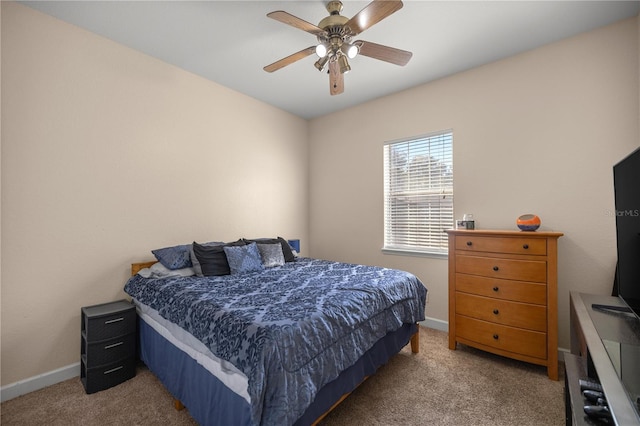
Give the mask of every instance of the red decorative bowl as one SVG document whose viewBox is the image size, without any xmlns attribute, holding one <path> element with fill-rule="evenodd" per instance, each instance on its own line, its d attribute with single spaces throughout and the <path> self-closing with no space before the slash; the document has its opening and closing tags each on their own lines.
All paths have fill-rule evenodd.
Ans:
<svg viewBox="0 0 640 426">
<path fill-rule="evenodd" d="M 535 231 L 540 227 L 541 221 L 539 217 L 533 214 L 526 214 L 518 217 L 516 223 L 519 229 L 523 231 Z"/>
</svg>

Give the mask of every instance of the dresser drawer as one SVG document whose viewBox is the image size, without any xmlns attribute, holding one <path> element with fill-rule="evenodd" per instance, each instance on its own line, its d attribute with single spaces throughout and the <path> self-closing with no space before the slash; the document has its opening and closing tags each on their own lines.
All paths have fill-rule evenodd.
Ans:
<svg viewBox="0 0 640 426">
<path fill-rule="evenodd" d="M 545 283 L 547 279 L 546 271 L 547 265 L 545 261 L 520 260 L 461 255 L 457 255 L 455 264 L 456 272 L 460 273 L 484 276 L 484 277 L 514 280 Z"/>
<path fill-rule="evenodd" d="M 542 305 L 546 305 L 546 298 L 547 286 L 543 283 L 537 283 L 491 278 L 474 275 L 470 275 L 458 273 L 456 276 L 456 290 L 468 293 L 500 299 L 509 300 Z"/>
<path fill-rule="evenodd" d="M 547 255 L 547 248 L 546 239 L 526 237 L 497 238 L 493 237 L 466 235 L 460 235 L 455 237 L 455 245 L 456 250 L 512 254 Z"/>
<path fill-rule="evenodd" d="M 540 305 L 536 305 L 495 299 L 458 292 L 456 292 L 456 313 L 470 317 L 500 324 L 532 330 L 545 332 L 547 328 L 546 313 L 546 307 Z"/>
<path fill-rule="evenodd" d="M 462 338 L 487 346 L 506 351 L 529 356 L 542 359 L 547 359 L 547 337 L 546 333 L 522 329 L 493 323 L 467 317 L 462 315 L 456 314 L 456 335 Z"/>
</svg>

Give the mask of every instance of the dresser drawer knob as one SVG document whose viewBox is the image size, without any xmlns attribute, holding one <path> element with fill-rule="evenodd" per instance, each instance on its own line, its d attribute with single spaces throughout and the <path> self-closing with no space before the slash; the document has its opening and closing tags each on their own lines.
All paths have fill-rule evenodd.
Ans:
<svg viewBox="0 0 640 426">
<path fill-rule="evenodd" d="M 499 269 L 499 267 L 498 266 L 494 266 L 493 269 L 493 271 L 498 271 Z"/>
<path fill-rule="evenodd" d="M 472 241 L 467 241 L 466 244 L 468 246 L 472 246 Z"/>
<path fill-rule="evenodd" d="M 493 334 L 493 339 L 497 340 L 499 339 L 499 335 L 497 334 Z"/>
<path fill-rule="evenodd" d="M 493 314 L 497 315 L 499 314 L 499 310 L 498 309 L 494 309 L 493 312 Z"/>
<path fill-rule="evenodd" d="M 499 287 L 498 286 L 494 286 L 492 290 L 495 292 L 498 292 L 499 291 Z"/>
<path fill-rule="evenodd" d="M 523 249 L 528 249 L 529 247 L 529 245 L 528 244 L 524 244 L 523 247 Z"/>
</svg>

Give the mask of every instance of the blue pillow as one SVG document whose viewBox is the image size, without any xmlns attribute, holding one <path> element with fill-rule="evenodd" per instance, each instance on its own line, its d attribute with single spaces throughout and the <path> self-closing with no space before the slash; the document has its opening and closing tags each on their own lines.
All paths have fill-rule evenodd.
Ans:
<svg viewBox="0 0 640 426">
<path fill-rule="evenodd" d="M 264 268 L 256 243 L 251 243 L 251 244 L 240 246 L 224 246 L 223 248 L 227 258 L 231 274 L 238 274 L 263 270 Z"/>
<path fill-rule="evenodd" d="M 191 249 L 190 243 L 185 245 L 180 245 L 153 250 L 152 253 L 162 265 L 171 270 L 186 268 L 192 266 L 190 255 Z"/>
</svg>

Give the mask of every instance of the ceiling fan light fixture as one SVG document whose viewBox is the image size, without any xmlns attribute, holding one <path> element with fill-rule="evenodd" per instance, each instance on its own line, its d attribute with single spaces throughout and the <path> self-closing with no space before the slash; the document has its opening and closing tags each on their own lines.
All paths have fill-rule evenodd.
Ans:
<svg viewBox="0 0 640 426">
<path fill-rule="evenodd" d="M 316 47 L 315 51 L 318 57 L 323 58 L 327 56 L 328 49 L 327 48 L 323 43 L 319 43 Z"/>
<path fill-rule="evenodd" d="M 329 56 L 328 55 L 324 55 L 326 56 L 322 57 L 315 62 L 314 65 L 319 71 L 322 71 L 329 60 Z"/>
<path fill-rule="evenodd" d="M 338 59 L 338 63 L 340 70 L 340 74 L 344 74 L 348 73 L 351 69 L 351 68 L 345 55 L 339 55 Z"/>
<path fill-rule="evenodd" d="M 342 52 L 350 59 L 354 58 L 358 55 L 359 51 L 359 46 L 355 44 L 347 43 L 343 43 L 341 47 Z"/>
</svg>

